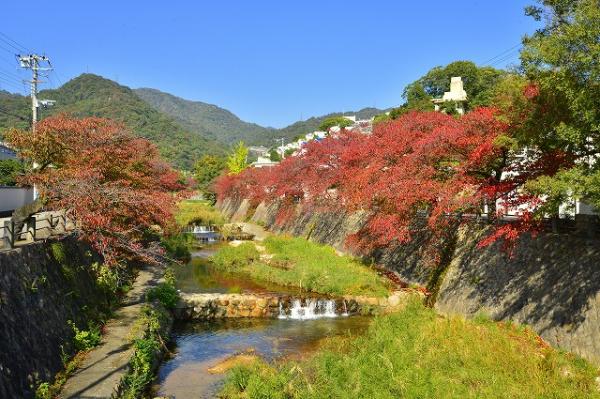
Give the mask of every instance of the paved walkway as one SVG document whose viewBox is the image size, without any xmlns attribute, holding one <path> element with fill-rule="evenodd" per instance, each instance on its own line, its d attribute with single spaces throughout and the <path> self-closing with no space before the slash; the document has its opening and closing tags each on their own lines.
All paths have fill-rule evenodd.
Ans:
<svg viewBox="0 0 600 399">
<path fill-rule="evenodd" d="M 243 232 L 255 235 L 254 236 L 254 240 L 258 241 L 262 241 L 271 234 L 263 227 L 253 223 L 246 222 L 234 223 L 242 226 Z"/>
<path fill-rule="evenodd" d="M 159 283 L 163 274 L 163 269 L 156 266 L 148 266 L 140 271 L 131 291 L 127 295 L 124 304 L 115 312 L 115 317 L 108 322 L 105 327 L 106 332 L 103 336 L 101 345 L 89 352 L 79 369 L 66 382 L 59 397 L 64 399 L 79 398 L 110 398 L 115 394 L 121 380 L 128 370 L 128 364 L 133 352 L 132 339 L 132 329 L 138 317 L 145 298 L 145 293 L 147 289 Z"/>
</svg>

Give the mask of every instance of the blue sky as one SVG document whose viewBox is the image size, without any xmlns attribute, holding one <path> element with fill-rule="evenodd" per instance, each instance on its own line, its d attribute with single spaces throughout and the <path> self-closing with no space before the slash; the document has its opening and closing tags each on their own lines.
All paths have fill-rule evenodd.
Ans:
<svg viewBox="0 0 600 399">
<path fill-rule="evenodd" d="M 17 1 L 4 1 L 0 15 L 0 31 L 30 49 L 46 53 L 53 60 L 57 73 L 48 86 L 54 86 L 87 71 L 101 75 L 131 87 L 152 87 L 189 99 L 212 103 L 230 110 L 245 120 L 279 128 L 300 119 L 336 111 L 356 110 L 366 106 L 389 107 L 400 104 L 403 87 L 424 74 L 433 66 L 446 64 L 454 60 L 467 59 L 481 64 L 520 43 L 521 36 L 536 29 L 535 22 L 524 15 L 523 8 L 535 0 L 387 1 L 372 0 L 367 2 L 349 0 L 247 1 L 125 1 Z M 0 47 L 0 77 L 28 76 L 13 66 L 10 52 Z M 495 68 L 519 61 L 514 50 L 496 60 Z M 15 91 L 15 87 L 0 78 L 0 88 Z"/>
</svg>

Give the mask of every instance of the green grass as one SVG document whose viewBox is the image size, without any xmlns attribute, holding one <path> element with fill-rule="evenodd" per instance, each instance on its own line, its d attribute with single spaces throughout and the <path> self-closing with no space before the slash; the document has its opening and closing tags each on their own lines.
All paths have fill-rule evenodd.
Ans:
<svg viewBox="0 0 600 399">
<path fill-rule="evenodd" d="M 216 267 L 229 272 L 245 274 L 258 281 L 273 283 L 278 285 L 299 287 L 307 291 L 335 295 L 365 295 L 381 297 L 389 295 L 389 283 L 374 271 L 350 256 L 338 256 L 332 247 L 313 243 L 305 239 L 282 236 L 269 236 L 262 244 L 266 249 L 265 254 L 273 257 L 268 260 L 264 258 L 253 243 L 244 243 L 237 247 L 225 247 L 221 249 L 213 256 L 212 260 Z"/>
<path fill-rule="evenodd" d="M 180 227 L 184 227 L 191 224 L 212 225 L 220 226 L 224 224 L 224 219 L 219 211 L 215 210 L 208 202 L 201 200 L 187 200 L 179 202 L 178 209 L 175 216 L 175 220 Z"/>
<path fill-rule="evenodd" d="M 226 398 L 374 398 L 461 398 L 600 398 L 600 393 L 594 380 L 598 375 L 598 369 L 581 359 L 543 345 L 531 331 L 511 324 L 500 324 L 483 320 L 469 321 L 459 318 L 443 318 L 417 302 L 409 304 L 402 312 L 377 318 L 363 337 L 339 337 L 328 340 L 323 349 L 310 359 L 298 362 L 289 362 L 273 366 L 260 362 L 250 366 L 235 368 L 229 375 L 222 394 Z"/>
</svg>

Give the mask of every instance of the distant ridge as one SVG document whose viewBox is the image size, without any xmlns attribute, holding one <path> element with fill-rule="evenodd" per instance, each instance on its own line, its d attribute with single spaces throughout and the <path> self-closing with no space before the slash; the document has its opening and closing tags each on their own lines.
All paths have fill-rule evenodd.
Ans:
<svg viewBox="0 0 600 399">
<path fill-rule="evenodd" d="M 289 141 L 302 134 L 317 130 L 322 121 L 331 116 L 342 115 L 342 113 L 333 113 L 297 122 L 281 129 L 270 128 L 243 121 L 231 112 L 218 106 L 198 101 L 190 101 L 151 88 L 132 89 L 97 75 L 87 73 L 74 78 L 57 89 L 40 91 L 40 98 L 56 99 L 56 105 L 49 109 L 41 109 L 41 117 L 59 113 L 65 113 L 78 117 L 96 116 L 109 118 L 121 121 L 138 135 L 147 138 L 155 143 L 163 156 L 175 166 L 182 169 L 191 169 L 195 161 L 205 154 L 224 154 L 233 143 L 242 140 L 251 145 L 263 145 L 270 148 L 275 145 L 275 138 L 283 137 Z M 27 128 L 30 118 L 29 97 L 0 90 L 0 141 L 2 137 L 2 131 L 12 127 Z M 356 112 L 346 112 L 345 115 L 356 115 L 361 119 L 367 119 L 384 111 L 374 108 L 365 108 Z"/>
</svg>

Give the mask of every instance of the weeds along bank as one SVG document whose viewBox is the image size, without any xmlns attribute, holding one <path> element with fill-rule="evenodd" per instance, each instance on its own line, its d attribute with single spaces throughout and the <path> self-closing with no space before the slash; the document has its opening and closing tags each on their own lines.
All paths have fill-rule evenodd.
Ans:
<svg viewBox="0 0 600 399">
<path fill-rule="evenodd" d="M 534 238 L 525 233 L 517 242 L 512 258 L 500 249 L 500 242 L 484 248 L 477 247 L 480 238 L 487 235 L 489 226 L 481 225 L 458 228 L 446 243 L 439 261 L 434 261 L 428 255 L 428 247 L 432 244 L 427 234 L 418 235 L 410 244 L 384 248 L 372 253 L 373 260 L 391 270 L 395 271 L 407 282 L 426 286 L 432 293 L 432 302 L 436 310 L 446 314 L 457 314 L 469 317 L 484 313 L 495 320 L 509 320 L 528 325 L 552 345 L 574 352 L 596 363 L 600 363 L 600 251 L 599 241 L 574 234 L 561 234 L 543 233 Z M 303 237 L 347 251 L 346 237 L 358 230 L 364 221 L 363 215 L 338 212 L 313 212 L 297 207 L 294 214 L 283 226 L 275 223 L 278 208 L 276 204 L 261 204 L 253 209 L 248 201 L 226 199 L 216 204 L 225 216 L 234 221 L 250 220 L 275 232 L 284 232 Z"/>
<path fill-rule="evenodd" d="M 61 370 L 73 354 L 89 341 L 99 337 L 98 327 L 92 325 L 108 316 L 114 295 L 108 279 L 103 279 L 98 259 L 88 247 L 72 237 L 66 237 L 60 241 L 35 243 L 18 249 L 0 253 L 0 397 L 5 398 L 33 397 L 37 386 L 40 382 L 53 380 L 56 373 Z"/>
<path fill-rule="evenodd" d="M 598 369 L 573 355 L 563 354 L 541 342 L 530 330 L 503 323 L 494 323 L 482 318 L 468 322 L 461 317 L 444 318 L 417 302 L 413 302 L 400 312 L 377 318 L 364 336 L 330 338 L 314 357 L 299 362 L 293 361 L 273 364 L 257 361 L 250 365 L 236 367 L 230 373 L 222 394 L 226 398 L 475 398 L 600 398 L 600 392 L 596 381 Z"/>
</svg>

